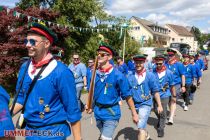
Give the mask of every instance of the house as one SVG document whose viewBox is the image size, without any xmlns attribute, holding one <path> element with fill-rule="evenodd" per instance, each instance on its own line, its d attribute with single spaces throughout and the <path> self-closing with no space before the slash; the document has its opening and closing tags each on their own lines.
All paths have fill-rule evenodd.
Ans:
<svg viewBox="0 0 210 140">
<path fill-rule="evenodd" d="M 150 21 L 136 17 L 132 16 L 134 17 L 131 17 L 130 22 L 132 27 L 129 31 L 129 35 L 134 39 L 142 44 L 142 46 L 146 47 L 150 46 L 157 47 L 167 47 L 167 43 L 169 39 L 169 36 L 167 35 L 168 31 L 168 29 Z"/>
<path fill-rule="evenodd" d="M 198 43 L 194 35 L 189 27 L 179 26 L 181 25 L 166 24 L 165 27 L 166 28 L 168 29 L 169 41 L 167 43 L 168 47 L 171 43 L 184 43 L 189 44 L 191 48 L 190 49 L 191 51 L 196 52 L 196 51 L 198 47 Z"/>
</svg>

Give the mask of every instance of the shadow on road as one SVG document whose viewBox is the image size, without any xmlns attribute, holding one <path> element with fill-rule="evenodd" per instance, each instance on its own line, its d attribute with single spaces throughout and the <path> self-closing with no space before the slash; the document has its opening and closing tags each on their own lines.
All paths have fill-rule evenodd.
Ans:
<svg viewBox="0 0 210 140">
<path fill-rule="evenodd" d="M 149 125 L 154 126 L 155 129 L 157 129 L 157 120 L 158 122 L 157 118 L 149 117 L 147 123 Z"/>
<path fill-rule="evenodd" d="M 130 127 L 126 127 L 126 128 L 120 130 L 114 139 L 115 140 L 120 140 L 119 136 L 120 137 L 122 135 L 124 135 L 124 140 L 137 140 L 138 138 L 138 130 L 133 129 L 135 128 Z"/>
</svg>

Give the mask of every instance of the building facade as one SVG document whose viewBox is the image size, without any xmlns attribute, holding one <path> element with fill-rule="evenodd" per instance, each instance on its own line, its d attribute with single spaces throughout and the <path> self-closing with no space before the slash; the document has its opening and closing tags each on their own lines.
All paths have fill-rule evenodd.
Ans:
<svg viewBox="0 0 210 140">
<path fill-rule="evenodd" d="M 168 29 L 150 21 L 136 17 L 132 16 L 134 17 L 131 17 L 130 22 L 132 27 L 129 31 L 129 35 L 138 42 L 140 42 L 142 46 L 151 47 L 167 47 L 167 43 L 169 39 L 169 36 L 167 35 L 168 31 Z"/>
<path fill-rule="evenodd" d="M 194 35 L 185 27 L 179 25 L 167 24 L 166 23 L 165 28 L 169 29 L 168 30 L 169 40 L 167 43 L 168 47 L 171 43 L 184 43 L 189 44 L 191 48 L 189 49 L 193 52 L 195 52 L 196 51 L 198 47 L 198 43 Z"/>
</svg>

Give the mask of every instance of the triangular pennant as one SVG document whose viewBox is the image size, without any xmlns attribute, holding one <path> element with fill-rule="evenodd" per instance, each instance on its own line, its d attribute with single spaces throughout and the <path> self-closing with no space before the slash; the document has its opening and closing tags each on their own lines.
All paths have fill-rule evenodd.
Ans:
<svg viewBox="0 0 210 140">
<path fill-rule="evenodd" d="M 48 25 L 51 26 L 51 23 L 53 22 L 48 21 Z"/>
<path fill-rule="evenodd" d="M 0 6 L 0 12 L 3 11 L 3 6 Z"/>
<path fill-rule="evenodd" d="M 109 32 L 109 29 L 107 27 L 106 31 Z"/>
<path fill-rule="evenodd" d="M 57 27 L 60 27 L 60 24 L 57 24 Z"/>
<path fill-rule="evenodd" d="M 93 33 L 94 30 L 95 29 L 91 29 Z"/>
<path fill-rule="evenodd" d="M 8 7 L 7 9 L 7 14 L 9 14 L 10 13 L 10 9 Z"/>
<path fill-rule="evenodd" d="M 27 15 L 21 13 L 20 15 L 22 19 L 23 18 Z"/>
<path fill-rule="evenodd" d="M 27 16 L 28 21 L 30 21 L 31 16 Z"/>
<path fill-rule="evenodd" d="M 82 28 L 80 27 L 79 29 L 81 33 L 82 29 Z"/>
<path fill-rule="evenodd" d="M 15 10 L 13 13 L 13 16 L 17 17 L 16 16 L 17 12 Z"/>
<path fill-rule="evenodd" d="M 19 18 L 20 17 L 20 13 L 18 12 L 16 12 L 16 17 Z"/>
<path fill-rule="evenodd" d="M 40 23 L 41 19 L 38 19 L 38 23 Z"/>
<path fill-rule="evenodd" d="M 100 30 L 101 29 L 97 29 L 97 34 Z"/>
<path fill-rule="evenodd" d="M 75 27 L 72 27 L 73 30 L 75 30 Z"/>
</svg>

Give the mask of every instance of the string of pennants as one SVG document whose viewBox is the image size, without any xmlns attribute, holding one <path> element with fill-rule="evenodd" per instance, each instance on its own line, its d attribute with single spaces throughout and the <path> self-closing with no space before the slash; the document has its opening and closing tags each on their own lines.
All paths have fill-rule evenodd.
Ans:
<svg viewBox="0 0 210 140">
<path fill-rule="evenodd" d="M 48 21 L 31 16 L 27 15 L 26 15 L 17 11 L 13 11 L 13 13 L 12 13 L 14 17 L 18 18 L 22 18 L 27 17 L 28 21 L 33 20 L 31 21 L 37 22 L 35 21 L 47 23 L 50 26 L 57 26 L 58 28 L 62 28 L 76 30 L 81 32 L 84 31 L 98 32 L 102 32 L 117 31 L 121 31 L 122 29 L 122 27 L 114 27 L 114 26 L 106 28 L 100 28 L 90 27 L 92 28 L 77 27 L 65 25 L 60 24 L 49 21 Z M 9 15 L 11 10 L 10 8 L 6 8 L 7 15 Z M 0 12 L 4 10 L 4 7 L 2 6 L 0 6 Z"/>
</svg>

